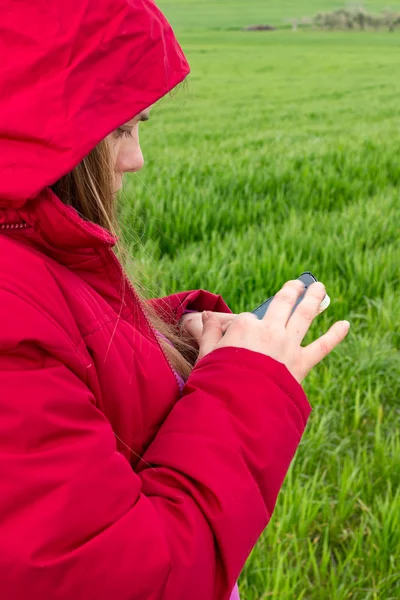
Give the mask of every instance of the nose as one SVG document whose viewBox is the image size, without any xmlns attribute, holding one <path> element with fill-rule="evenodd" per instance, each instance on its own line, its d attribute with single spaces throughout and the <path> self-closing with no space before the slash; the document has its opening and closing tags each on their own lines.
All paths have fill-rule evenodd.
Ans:
<svg viewBox="0 0 400 600">
<path fill-rule="evenodd" d="M 144 158 L 141 149 L 138 144 L 134 149 L 126 150 L 119 158 L 118 170 L 122 173 L 131 172 L 136 172 L 143 168 L 144 164 Z"/>
<path fill-rule="evenodd" d="M 132 158 L 132 163 L 130 171 L 135 172 L 136 172 L 142 169 L 144 165 L 144 157 L 140 147 L 139 147 Z"/>
</svg>

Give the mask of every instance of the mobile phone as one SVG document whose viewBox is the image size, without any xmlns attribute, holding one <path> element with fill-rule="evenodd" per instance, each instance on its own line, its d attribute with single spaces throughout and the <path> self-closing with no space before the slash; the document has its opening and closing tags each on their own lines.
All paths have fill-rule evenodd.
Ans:
<svg viewBox="0 0 400 600">
<path fill-rule="evenodd" d="M 292 315 L 298 305 L 303 299 L 306 292 L 309 286 L 318 281 L 314 275 L 310 272 L 303 272 L 299 278 L 305 285 L 305 289 L 303 294 L 299 298 L 293 308 L 291 315 Z M 266 313 L 270 304 L 275 296 L 272 296 L 257 308 L 251 312 L 256 315 L 260 319 L 262 319 Z M 326 294 L 320 305 L 318 313 L 319 314 L 325 310 L 330 304 L 330 297 Z"/>
</svg>

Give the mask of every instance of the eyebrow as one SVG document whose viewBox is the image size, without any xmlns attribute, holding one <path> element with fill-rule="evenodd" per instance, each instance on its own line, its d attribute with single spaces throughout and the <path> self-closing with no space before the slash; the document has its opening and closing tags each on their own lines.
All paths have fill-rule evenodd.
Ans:
<svg viewBox="0 0 400 600">
<path fill-rule="evenodd" d="M 142 121 L 148 121 L 150 117 L 148 113 L 142 112 L 141 114 L 140 112 L 139 119 L 137 120 Z"/>
</svg>

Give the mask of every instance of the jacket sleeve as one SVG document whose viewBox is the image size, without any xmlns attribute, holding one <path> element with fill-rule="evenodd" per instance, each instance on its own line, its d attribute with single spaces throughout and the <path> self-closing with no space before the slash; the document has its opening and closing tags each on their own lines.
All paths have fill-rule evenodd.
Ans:
<svg viewBox="0 0 400 600">
<path fill-rule="evenodd" d="M 153 306 L 162 317 L 166 321 L 173 324 L 179 322 L 186 310 L 202 311 L 206 310 L 216 312 L 233 313 L 224 300 L 221 295 L 214 294 L 206 290 L 201 289 L 181 292 L 168 296 L 148 300 L 149 304 Z"/>
<path fill-rule="evenodd" d="M 227 600 L 245 561 L 269 519 L 281 485 L 305 427 L 310 409 L 302 388 L 282 364 L 266 356 L 243 349 L 222 348 L 206 356 L 197 364 L 186 384 L 183 398 L 175 405 L 146 452 L 135 473 L 116 447 L 115 437 L 109 422 L 99 409 L 85 379 L 86 363 L 75 360 L 77 350 L 56 323 L 30 306 L 0 290 L 0 491 L 0 586 L 3 600 L 25 600 L 31 598 L 118 600 Z"/>
</svg>

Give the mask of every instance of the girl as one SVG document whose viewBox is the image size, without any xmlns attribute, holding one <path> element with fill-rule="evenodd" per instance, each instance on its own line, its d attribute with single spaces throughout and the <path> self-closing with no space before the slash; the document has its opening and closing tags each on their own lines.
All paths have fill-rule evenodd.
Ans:
<svg viewBox="0 0 400 600">
<path fill-rule="evenodd" d="M 185 79 L 190 69 L 169 25 L 152 0 L 2 1 L 0 84 L 1 88 L 0 141 L 0 589 L 1 600 L 157 600 L 226 600 L 237 595 L 236 581 L 251 550 L 268 523 L 286 473 L 305 428 L 311 408 L 300 384 L 310 370 L 345 337 L 346 330 L 341 321 L 306 349 L 300 346 L 324 296 L 324 285 L 313 284 L 289 322 L 290 312 L 302 290 L 299 281 L 288 282 L 276 296 L 262 322 L 247 313 L 235 317 L 220 296 L 203 290 L 183 292 L 163 299 L 144 300 L 130 283 L 121 264 L 124 254 L 118 243 L 117 196 L 125 171 L 137 171 L 144 165 L 138 138 L 139 121 L 147 119 L 152 105 Z"/>
</svg>

